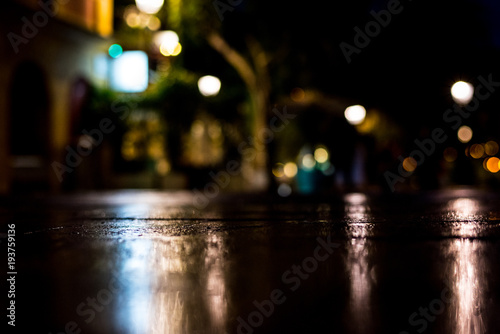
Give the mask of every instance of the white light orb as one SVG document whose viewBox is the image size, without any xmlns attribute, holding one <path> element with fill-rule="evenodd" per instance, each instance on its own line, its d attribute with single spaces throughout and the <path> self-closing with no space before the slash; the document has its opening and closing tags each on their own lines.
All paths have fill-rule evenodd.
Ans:
<svg viewBox="0 0 500 334">
<path fill-rule="evenodd" d="M 198 81 L 198 86 L 200 93 L 204 96 L 214 96 L 218 94 L 220 90 L 221 86 L 221 82 L 218 78 L 213 76 L 208 75 L 201 77 Z"/>
<path fill-rule="evenodd" d="M 149 82 L 149 63 L 147 54 L 142 51 L 135 50 L 133 51 L 124 51 L 121 56 L 112 60 L 111 65 L 111 73 L 110 82 L 112 89 L 122 92 L 133 93 L 142 92 L 146 90 Z"/>
<path fill-rule="evenodd" d="M 355 125 L 359 124 L 363 122 L 366 116 L 366 110 L 363 106 L 359 105 L 354 105 L 346 108 L 344 113 L 345 117 L 350 124 Z"/>
<path fill-rule="evenodd" d="M 328 160 L 329 156 L 328 152 L 325 148 L 321 147 L 317 147 L 314 152 L 314 156 L 315 160 L 319 163 L 324 163 Z"/>
<path fill-rule="evenodd" d="M 149 14 L 156 14 L 161 8 L 163 6 L 164 0 L 136 0 L 136 5 L 139 10 L 144 13 Z"/>
<path fill-rule="evenodd" d="M 452 97 L 455 102 L 459 104 L 467 104 L 471 101 L 474 94 L 474 88 L 470 83 L 462 81 L 458 81 L 452 86 L 451 91 Z"/>
<path fill-rule="evenodd" d="M 314 158 L 313 154 L 309 153 L 307 154 L 305 154 L 302 159 L 302 165 L 304 169 L 309 170 L 313 169 L 314 168 L 316 164 L 316 160 Z"/>
<path fill-rule="evenodd" d="M 473 134 L 473 132 L 471 128 L 465 125 L 459 128 L 457 132 L 457 136 L 460 142 L 465 143 L 469 142 L 472 138 Z"/>
<path fill-rule="evenodd" d="M 176 47 L 176 46 L 179 42 L 179 38 L 176 32 L 171 30 L 166 30 L 164 31 L 160 31 L 155 33 L 153 40 L 154 43 L 156 47 L 160 48 L 162 46 L 166 48 L 170 48 L 172 49 Z"/>
</svg>

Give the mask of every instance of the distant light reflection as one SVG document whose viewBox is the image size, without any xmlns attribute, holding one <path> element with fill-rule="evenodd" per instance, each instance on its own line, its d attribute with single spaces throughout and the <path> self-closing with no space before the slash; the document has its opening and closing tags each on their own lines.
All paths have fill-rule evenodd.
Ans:
<svg viewBox="0 0 500 334">
<path fill-rule="evenodd" d="M 470 198 L 464 197 L 449 201 L 447 206 L 447 218 L 452 220 L 453 223 L 452 228 L 452 234 L 461 237 L 476 237 L 482 228 L 481 216 L 479 212 L 479 203 L 477 200 Z"/>
<path fill-rule="evenodd" d="M 374 282 L 370 252 L 371 248 L 371 241 L 366 239 L 370 234 L 374 224 L 370 223 L 371 217 L 366 195 L 359 193 L 351 193 L 344 196 L 345 206 L 345 218 L 347 222 L 347 233 L 351 238 L 348 245 L 346 263 L 346 269 L 349 274 L 351 286 L 350 287 L 350 312 L 355 320 L 352 324 L 352 331 L 362 333 L 370 328 L 373 314 L 371 312 L 371 294 Z"/>
<path fill-rule="evenodd" d="M 486 332 L 482 312 L 484 300 L 483 292 L 486 288 L 485 269 L 478 254 L 481 245 L 479 241 L 467 239 L 454 240 L 450 247 L 450 251 L 451 255 L 455 260 L 452 266 L 450 287 L 453 289 L 453 295 L 456 296 L 456 301 L 451 304 L 452 310 L 451 314 L 452 316 L 451 323 L 457 327 L 452 332 L 459 334 L 478 334 Z"/>
<path fill-rule="evenodd" d="M 117 217 L 126 218 L 132 218 L 147 217 L 150 212 L 151 208 L 151 206 L 145 203 L 137 203 L 135 204 L 131 204 L 120 206 L 116 208 L 116 215 Z"/>
<path fill-rule="evenodd" d="M 474 199 L 465 197 L 452 200 L 448 203 L 448 216 L 456 220 L 455 225 L 455 233 L 462 239 L 453 240 L 449 248 L 449 253 L 452 260 L 452 266 L 450 272 L 450 286 L 456 299 L 451 305 L 452 310 L 451 315 L 452 317 L 451 322 L 455 327 L 453 332 L 459 334 L 477 334 L 486 332 L 481 311 L 483 307 L 484 299 L 483 291 L 486 290 L 485 267 L 480 254 L 483 245 L 480 241 L 464 238 L 477 236 L 477 232 L 480 228 L 479 202 Z"/>
<path fill-rule="evenodd" d="M 475 219 L 474 215 L 477 213 L 479 204 L 477 200 L 469 198 L 459 198 L 449 202 L 449 211 L 453 217 L 455 217 L 460 220 L 466 220 Z"/>
<path fill-rule="evenodd" d="M 344 196 L 345 206 L 345 210 L 346 218 L 348 222 L 353 223 L 365 222 L 365 223 L 369 222 L 369 208 L 367 204 L 367 199 L 365 194 L 359 193 L 351 193 Z M 352 224 L 349 226 L 357 226 Z"/>
<path fill-rule="evenodd" d="M 227 315 L 227 301 L 226 290 L 223 267 L 224 266 L 223 259 L 224 249 L 223 240 L 220 235 L 214 235 L 216 234 L 210 236 L 205 260 L 205 267 L 207 271 L 207 285 L 206 289 L 207 293 L 207 307 L 211 316 L 210 317 L 213 327 L 219 329 L 221 333 L 225 331 L 221 330 L 225 327 L 225 323 Z"/>
<path fill-rule="evenodd" d="M 173 236 L 144 239 L 131 239 L 125 241 L 122 250 L 121 274 L 123 278 L 124 286 L 123 301 L 120 305 L 118 322 L 131 333 L 178 333 L 209 332 L 226 333 L 227 311 L 227 298 L 224 262 L 225 247 L 223 236 L 216 234 L 191 236 Z"/>
<path fill-rule="evenodd" d="M 124 300 L 120 302 L 121 309 L 118 310 L 118 322 L 129 331 L 135 333 L 143 333 L 147 331 L 150 314 L 149 302 L 151 291 L 150 269 L 146 266 L 147 260 L 152 250 L 152 245 L 151 240 L 143 239 L 127 242 L 122 251 L 128 257 L 122 264 L 121 272 L 122 280 L 126 290 L 122 294 Z"/>
</svg>

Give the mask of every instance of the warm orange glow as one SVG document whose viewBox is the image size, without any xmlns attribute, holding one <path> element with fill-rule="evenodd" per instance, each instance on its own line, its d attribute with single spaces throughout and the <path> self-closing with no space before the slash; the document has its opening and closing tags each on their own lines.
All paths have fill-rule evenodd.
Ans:
<svg viewBox="0 0 500 334">
<path fill-rule="evenodd" d="M 328 160 L 329 156 L 328 151 L 323 147 L 318 147 L 314 152 L 314 157 L 316 161 L 320 163 L 324 163 Z"/>
<path fill-rule="evenodd" d="M 416 168 L 417 167 L 417 163 L 415 159 L 411 157 L 408 157 L 403 160 L 403 167 L 406 171 L 411 172 L 413 172 Z"/>
<path fill-rule="evenodd" d="M 124 18 L 128 26 L 132 28 L 136 28 L 140 26 L 140 21 L 138 13 L 131 10 L 130 11 L 126 11 L 124 15 Z"/>
<path fill-rule="evenodd" d="M 479 144 L 473 144 L 470 148 L 469 153 L 472 158 L 477 159 L 481 158 L 484 154 L 485 151 L 483 145 Z"/>
<path fill-rule="evenodd" d="M 486 168 L 489 172 L 493 173 L 497 173 L 500 169 L 500 159 L 496 157 L 491 157 L 486 159 Z"/>
<path fill-rule="evenodd" d="M 171 168 L 169 162 L 164 158 L 163 158 L 159 160 L 156 165 L 156 170 L 158 173 L 158 174 L 163 176 L 167 175 Z"/>
<path fill-rule="evenodd" d="M 298 170 L 297 166 L 296 164 L 292 162 L 289 162 L 285 164 L 284 167 L 283 172 L 284 170 L 284 175 L 289 178 L 292 178 L 297 174 Z"/>
<path fill-rule="evenodd" d="M 489 141 L 484 145 L 485 151 L 485 153 L 488 155 L 494 155 L 498 153 L 499 149 L 499 145 L 494 141 Z"/>
<path fill-rule="evenodd" d="M 280 178 L 284 176 L 285 175 L 284 170 L 284 165 L 281 163 L 277 163 L 272 170 L 273 175 L 278 178 Z"/>
<path fill-rule="evenodd" d="M 443 155 L 444 159 L 448 162 L 452 162 L 456 160 L 457 156 L 457 152 L 455 148 L 451 147 L 449 147 L 444 150 Z"/>
<path fill-rule="evenodd" d="M 381 122 L 381 118 L 378 111 L 376 110 L 371 110 L 371 112 L 366 114 L 365 120 L 356 127 L 359 132 L 365 134 L 374 131 Z"/>
<path fill-rule="evenodd" d="M 182 49 L 182 47 L 180 43 L 177 43 L 177 44 L 173 49 L 162 44 L 160 47 L 160 52 L 165 56 L 175 56 L 179 55 Z"/>
<path fill-rule="evenodd" d="M 473 133 L 472 129 L 469 127 L 464 125 L 459 128 L 457 134 L 458 139 L 463 143 L 467 143 L 471 140 Z"/>
<path fill-rule="evenodd" d="M 292 90 L 290 94 L 291 98 L 294 102 L 298 102 L 302 101 L 305 97 L 305 93 L 303 89 L 297 87 Z"/>
<path fill-rule="evenodd" d="M 161 22 L 159 18 L 155 16 L 151 16 L 148 23 L 147 22 L 147 27 L 152 31 L 158 31 L 161 26 Z"/>
<path fill-rule="evenodd" d="M 96 27 L 97 33 L 103 36 L 110 36 L 113 32 L 113 1 L 108 0 L 95 1 L 96 7 Z"/>
</svg>

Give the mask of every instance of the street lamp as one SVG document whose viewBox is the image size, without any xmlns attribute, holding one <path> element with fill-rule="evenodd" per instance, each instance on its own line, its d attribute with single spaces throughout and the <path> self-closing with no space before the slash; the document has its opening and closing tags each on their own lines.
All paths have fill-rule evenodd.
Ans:
<svg viewBox="0 0 500 334">
<path fill-rule="evenodd" d="M 149 14 L 156 14 L 161 8 L 163 6 L 164 0 L 136 0 L 136 5 L 139 10 L 144 13 Z"/>
<path fill-rule="evenodd" d="M 176 56 L 180 53 L 182 48 L 179 42 L 179 38 L 176 32 L 169 30 L 161 31 L 156 33 L 153 40 L 154 44 L 158 48 L 162 55 L 167 56 Z"/>
<path fill-rule="evenodd" d="M 351 125 L 355 125 L 359 124 L 363 122 L 366 116 L 366 110 L 363 106 L 359 105 L 354 105 L 346 108 L 344 113 L 345 117 L 347 120 Z"/>
<path fill-rule="evenodd" d="M 457 136 L 460 142 L 464 143 L 468 143 L 471 139 L 473 135 L 473 131 L 472 130 L 469 126 L 464 125 L 460 127 L 457 132 Z"/>
<path fill-rule="evenodd" d="M 471 100 L 473 96 L 474 92 L 474 88 L 470 83 L 462 81 L 458 81 L 452 86 L 451 91 L 452 97 L 454 101 L 458 104 L 464 105 L 468 104 Z"/>
<path fill-rule="evenodd" d="M 214 96 L 218 94 L 220 90 L 221 86 L 221 82 L 218 78 L 213 76 L 208 75 L 201 77 L 198 81 L 198 86 L 200 93 L 204 96 Z"/>
</svg>

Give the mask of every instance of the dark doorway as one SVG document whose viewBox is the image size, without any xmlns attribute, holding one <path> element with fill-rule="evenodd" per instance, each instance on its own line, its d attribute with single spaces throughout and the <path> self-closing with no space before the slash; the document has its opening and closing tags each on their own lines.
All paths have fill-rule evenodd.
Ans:
<svg viewBox="0 0 500 334">
<path fill-rule="evenodd" d="M 9 137 L 12 173 L 12 190 L 17 192 L 21 191 L 44 190 L 49 187 L 49 177 L 48 170 L 50 154 L 49 149 L 49 97 L 45 74 L 39 66 L 33 62 L 24 62 L 18 66 L 13 75 L 10 87 L 10 120 Z"/>
</svg>

